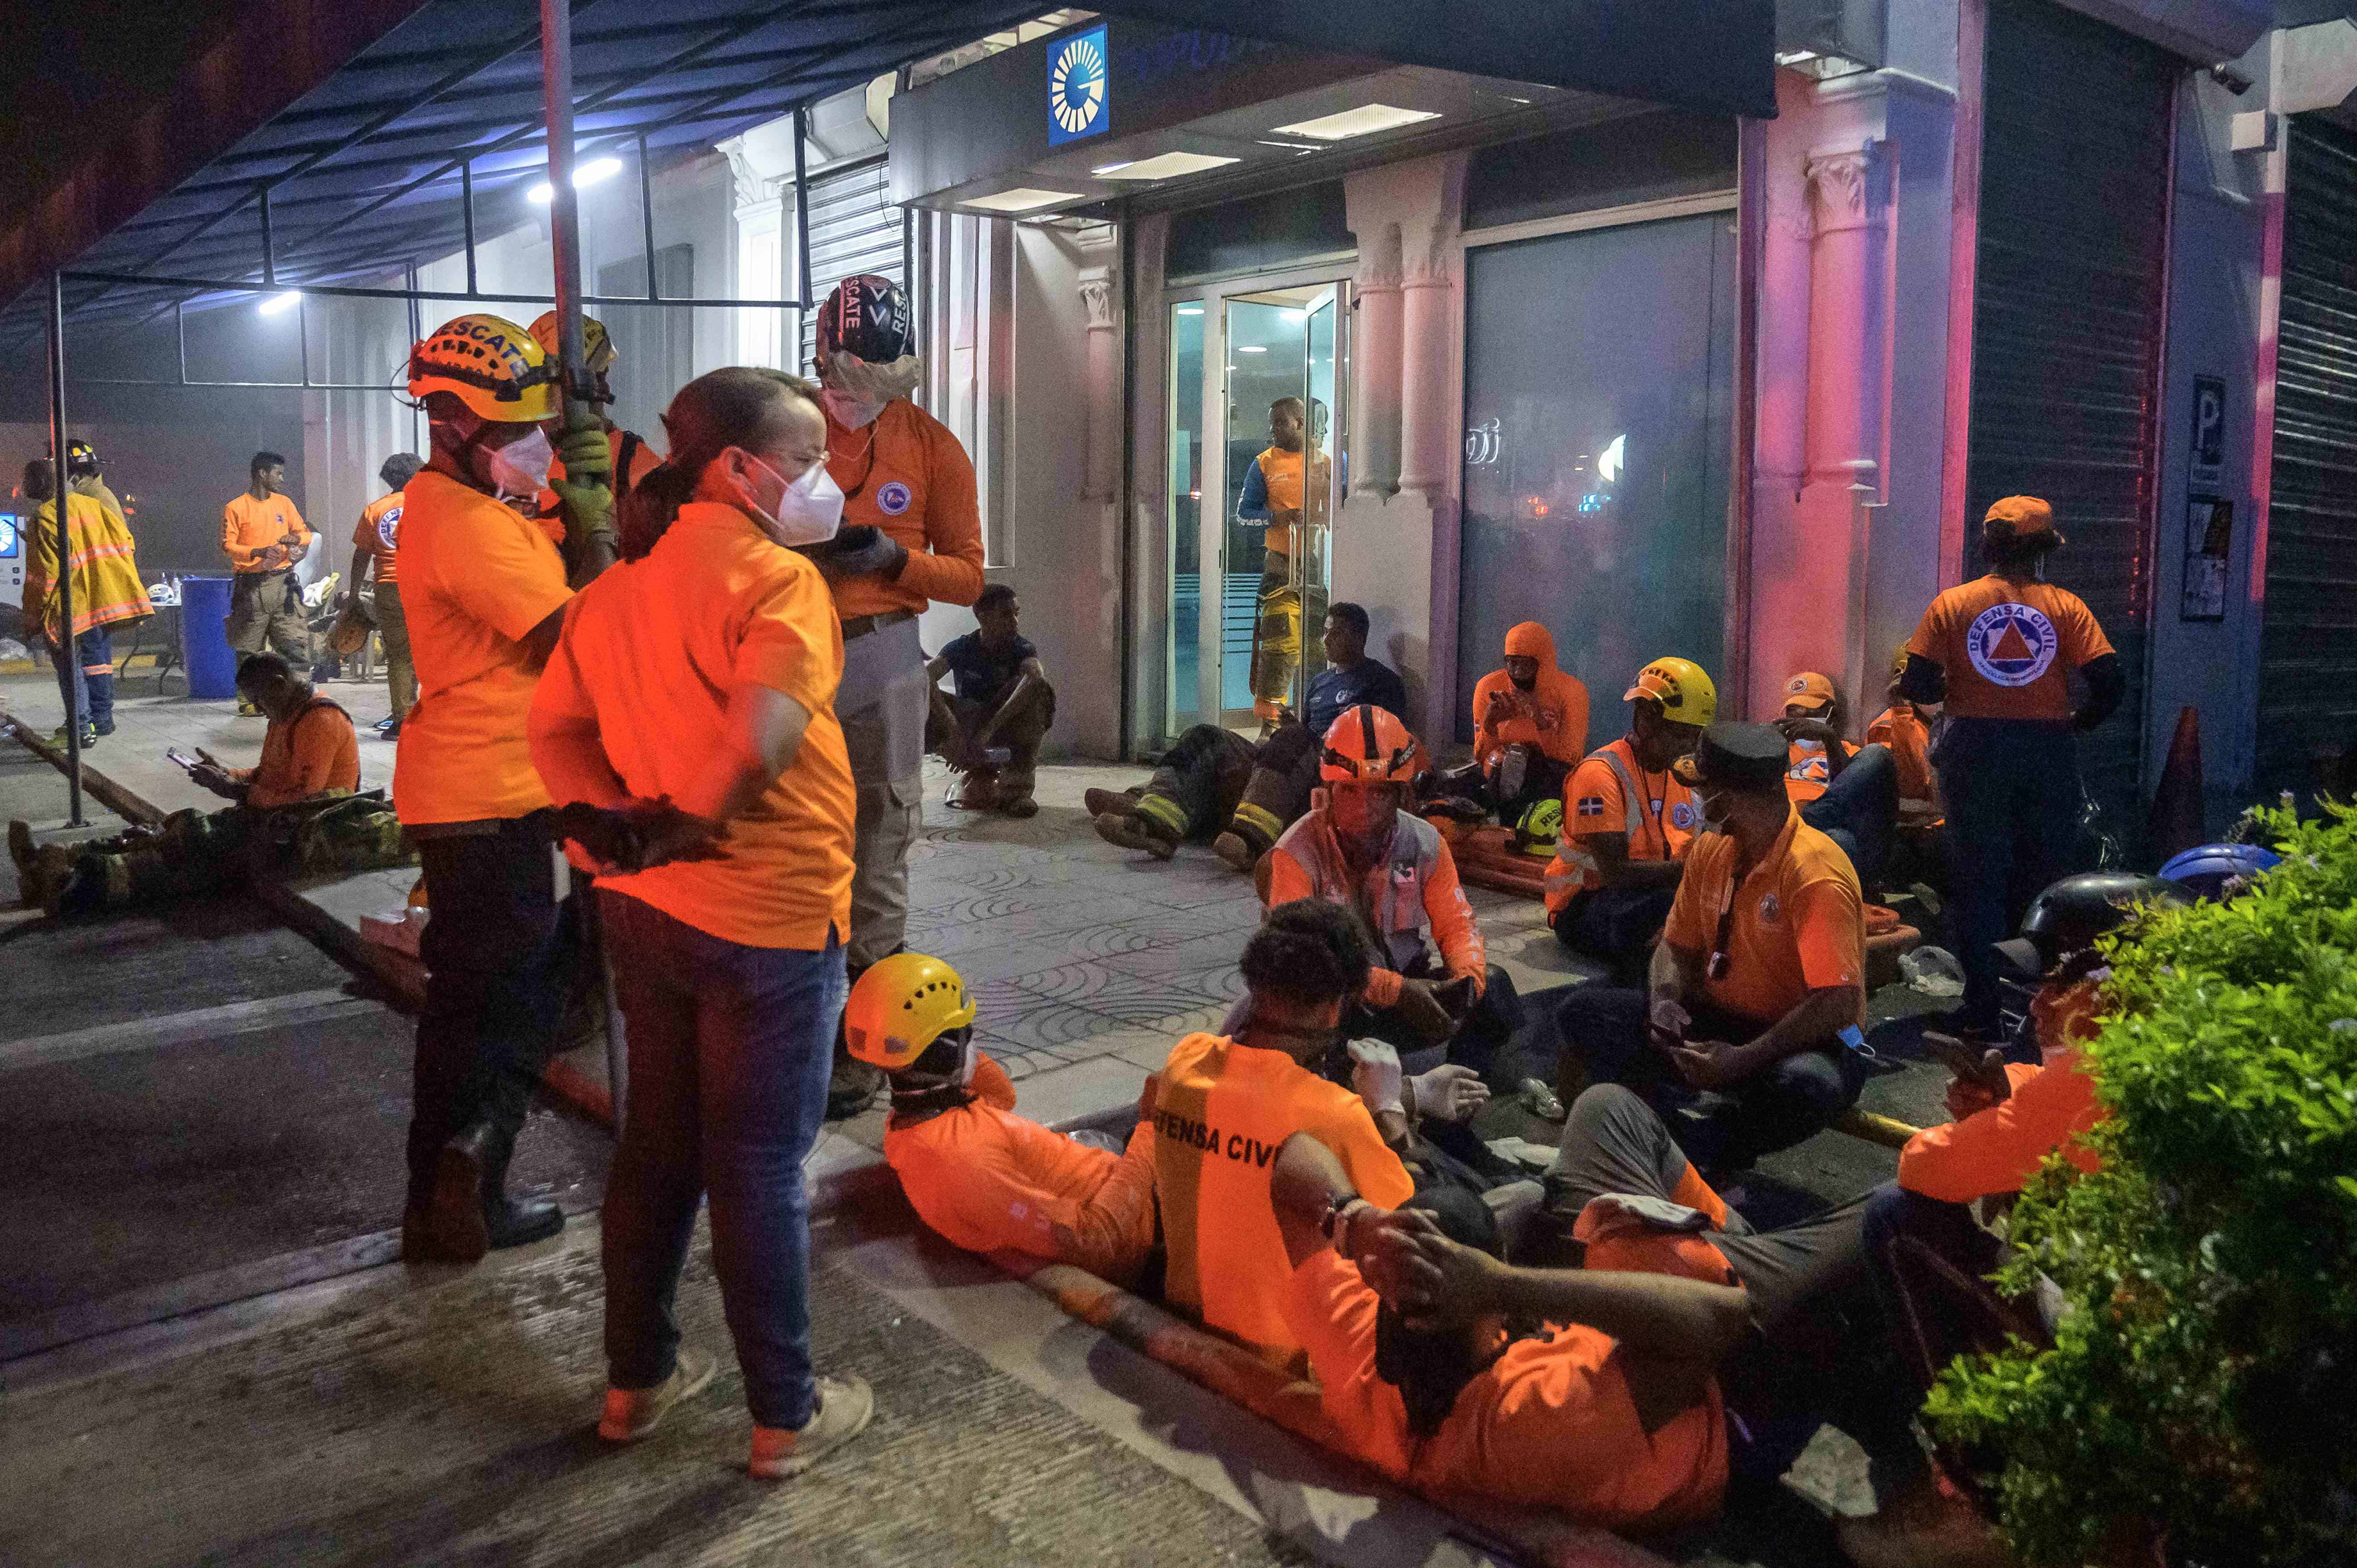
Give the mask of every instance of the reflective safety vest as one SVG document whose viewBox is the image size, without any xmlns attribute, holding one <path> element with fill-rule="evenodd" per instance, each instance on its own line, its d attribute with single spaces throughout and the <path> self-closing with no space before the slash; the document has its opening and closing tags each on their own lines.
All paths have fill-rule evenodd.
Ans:
<svg viewBox="0 0 2357 1568">
<path fill-rule="evenodd" d="M 1312 811 L 1297 820 L 1277 843 L 1277 853 L 1288 854 L 1309 874 L 1318 898 L 1351 908 L 1365 920 L 1382 946 L 1379 966 L 1404 972 L 1427 955 L 1431 925 L 1425 897 L 1442 853 L 1442 837 L 1431 823 L 1403 811 L 1397 813 L 1390 848 L 1354 886 L 1340 844 L 1321 811 Z"/>
<path fill-rule="evenodd" d="M 1625 737 L 1591 753 L 1587 760 L 1603 760 L 1615 773 L 1624 804 L 1624 830 L 1631 859 L 1671 859 L 1667 826 L 1652 815 L 1650 798 L 1629 765 Z M 1543 880 L 1543 895 L 1549 916 L 1560 913 L 1576 895 L 1587 889 L 1588 878 L 1601 875 L 1601 868 L 1592 853 L 1570 831 L 1573 820 L 1567 817 L 1558 839 L 1556 855 L 1549 865 Z M 1673 782 L 1669 788 L 1672 793 L 1683 791 L 1684 788 Z M 1642 853 L 1649 842 L 1656 853 L 1649 855 Z M 1565 789 L 1567 801 L 1572 793 L 1569 779 Z"/>
</svg>

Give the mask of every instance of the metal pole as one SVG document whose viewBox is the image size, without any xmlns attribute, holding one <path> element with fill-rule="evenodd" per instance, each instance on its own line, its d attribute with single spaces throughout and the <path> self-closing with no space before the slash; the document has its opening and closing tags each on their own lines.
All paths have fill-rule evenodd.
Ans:
<svg viewBox="0 0 2357 1568">
<path fill-rule="evenodd" d="M 263 274 L 265 285 L 275 286 L 274 251 L 269 187 L 264 186 L 261 189 L 259 199 L 259 209 L 263 255 Z"/>
<path fill-rule="evenodd" d="M 54 656 L 64 662 L 66 679 L 62 683 L 67 698 L 64 719 L 70 803 L 69 827 L 84 827 L 81 785 L 81 731 L 71 700 L 80 657 L 74 632 L 73 591 L 70 549 L 64 322 L 62 274 L 53 272 L 50 296 L 50 398 L 53 503 L 57 532 L 55 557 L 62 639 L 54 648 Z M 27 607 L 38 617 L 39 606 Z"/>
<path fill-rule="evenodd" d="M 809 227 L 806 166 L 807 108 L 799 103 L 793 113 L 794 197 L 796 242 L 795 251 L 798 283 L 796 332 L 793 364 L 798 374 L 802 370 L 801 338 L 812 306 L 809 253 Z"/>
<path fill-rule="evenodd" d="M 472 297 L 478 291 L 472 170 L 470 158 L 461 164 L 462 216 L 467 279 L 467 294 Z"/>
<path fill-rule="evenodd" d="M 591 401 L 594 386 L 586 364 L 582 322 L 578 209 L 576 188 L 569 0 L 541 0 L 544 110 L 551 193 L 551 230 L 555 309 L 558 318 L 564 429 L 568 433 L 597 427 L 597 417 Z M 609 522 L 606 530 L 583 538 L 576 569 L 576 587 L 593 579 L 618 558 Z"/>
<path fill-rule="evenodd" d="M 647 297 L 650 302 L 660 301 L 656 272 L 655 226 L 651 205 L 651 183 L 646 136 L 642 134 L 637 138 L 639 169 L 641 201 L 643 243 L 645 261 Z"/>
</svg>

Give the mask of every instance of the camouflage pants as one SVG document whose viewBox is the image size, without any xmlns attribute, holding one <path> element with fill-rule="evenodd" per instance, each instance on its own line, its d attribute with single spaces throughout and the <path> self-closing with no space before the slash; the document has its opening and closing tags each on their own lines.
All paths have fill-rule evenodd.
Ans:
<svg viewBox="0 0 2357 1568">
<path fill-rule="evenodd" d="M 209 813 L 188 809 L 172 814 L 156 829 L 137 830 L 82 846 L 75 869 L 101 886 L 95 908 L 134 908 L 215 894 L 255 878 L 339 874 L 410 864 L 415 858 L 389 804 L 375 794 L 348 797 L 327 803 L 266 810 L 234 807 Z"/>
</svg>

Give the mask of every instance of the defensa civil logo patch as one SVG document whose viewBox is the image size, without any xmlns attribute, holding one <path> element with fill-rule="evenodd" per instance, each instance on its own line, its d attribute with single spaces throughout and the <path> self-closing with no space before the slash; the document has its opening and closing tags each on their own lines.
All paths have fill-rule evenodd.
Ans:
<svg viewBox="0 0 2357 1568">
<path fill-rule="evenodd" d="M 2029 685 L 2048 672 L 2059 650 L 2059 634 L 2047 616 L 2033 607 L 2007 600 L 1990 607 L 1975 618 L 1964 638 L 1968 658 L 1976 672 L 1992 683 L 2010 689 Z"/>
<path fill-rule="evenodd" d="M 912 496 L 909 486 L 895 479 L 884 485 L 877 490 L 877 499 L 878 509 L 887 515 L 897 517 L 906 513 L 911 503 Z"/>
<path fill-rule="evenodd" d="M 399 505 L 387 510 L 381 517 L 377 524 L 378 538 L 382 548 L 391 552 L 396 548 L 398 532 L 404 509 Z"/>
</svg>

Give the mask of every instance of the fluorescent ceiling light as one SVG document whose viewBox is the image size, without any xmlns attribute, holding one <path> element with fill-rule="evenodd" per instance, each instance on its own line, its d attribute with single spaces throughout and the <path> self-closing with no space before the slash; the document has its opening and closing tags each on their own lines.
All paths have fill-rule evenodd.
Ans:
<svg viewBox="0 0 2357 1568">
<path fill-rule="evenodd" d="M 620 171 L 623 166 L 619 158 L 605 156 L 576 166 L 573 177 L 573 183 L 576 190 L 597 184 Z M 553 188 L 548 182 L 543 181 L 534 185 L 527 193 L 527 199 L 535 205 L 547 205 L 553 200 Z"/>
<path fill-rule="evenodd" d="M 1237 157 L 1206 155 L 1182 151 L 1174 151 L 1140 160 L 1114 163 L 1096 167 L 1091 171 L 1097 177 L 1114 180 L 1157 180 L 1185 176 L 1239 162 Z"/>
<path fill-rule="evenodd" d="M 1202 306 L 1182 306 L 1176 308 L 1176 314 L 1182 316 L 1200 316 L 1203 314 Z"/>
<path fill-rule="evenodd" d="M 958 204 L 967 208 L 992 211 L 1020 212 L 1084 199 L 1082 194 L 1027 188 L 1018 188 L 980 198 L 967 199 Z"/>
<path fill-rule="evenodd" d="M 257 306 L 258 313 L 264 316 L 276 316 L 298 305 L 302 298 L 301 292 L 294 290 L 288 290 L 262 300 Z"/>
<path fill-rule="evenodd" d="M 1267 351 L 1265 346 L 1240 346 L 1238 352 L 1244 353 L 1264 353 Z"/>
<path fill-rule="evenodd" d="M 1617 435 L 1598 459 L 1597 470 L 1598 478 L 1608 484 L 1617 480 L 1624 466 L 1626 435 Z"/>
<path fill-rule="evenodd" d="M 1325 143 L 1394 129 L 1441 117 L 1437 112 L 1405 109 L 1380 103 L 1370 104 L 1303 122 L 1273 127 L 1275 134 L 1301 135 Z"/>
</svg>

